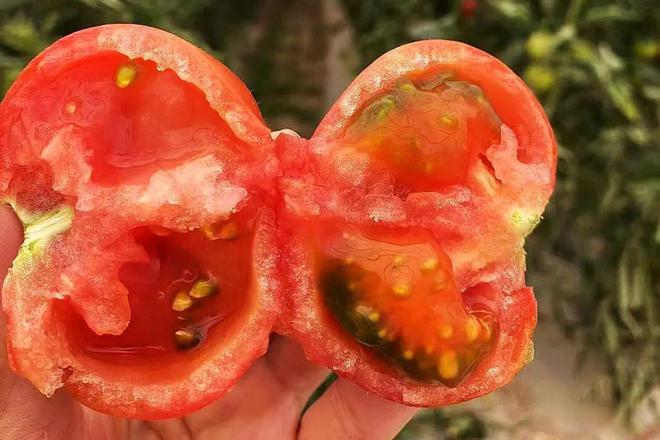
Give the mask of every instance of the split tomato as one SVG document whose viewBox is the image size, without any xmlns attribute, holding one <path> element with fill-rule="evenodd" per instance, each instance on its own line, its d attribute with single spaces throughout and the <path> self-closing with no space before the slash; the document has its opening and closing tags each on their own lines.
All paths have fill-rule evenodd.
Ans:
<svg viewBox="0 0 660 440">
<path fill-rule="evenodd" d="M 458 42 L 424 41 L 394 49 L 365 70 L 338 100 L 309 141 L 285 133 L 273 140 L 249 91 L 230 71 L 201 50 L 166 32 L 137 25 L 111 25 L 80 31 L 57 42 L 32 61 L 11 88 L 0 108 L 0 197 L 15 209 L 25 228 L 25 241 L 4 284 L 2 301 L 11 366 L 48 396 L 63 385 L 85 405 L 117 416 L 160 418 L 180 415 L 204 406 L 226 392 L 267 348 L 272 329 L 298 340 L 310 359 L 388 399 L 417 406 L 439 406 L 483 395 L 508 382 L 532 355 L 531 335 L 536 321 L 535 299 L 524 281 L 524 239 L 538 221 L 554 185 L 556 148 L 550 126 L 538 102 L 520 79 L 495 58 Z"/>
</svg>

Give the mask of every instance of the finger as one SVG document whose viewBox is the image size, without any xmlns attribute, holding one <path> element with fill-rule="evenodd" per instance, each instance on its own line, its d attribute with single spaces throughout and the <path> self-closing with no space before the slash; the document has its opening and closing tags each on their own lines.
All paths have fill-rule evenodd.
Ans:
<svg viewBox="0 0 660 440">
<path fill-rule="evenodd" d="M 0 282 L 3 280 L 11 263 L 15 258 L 22 241 L 23 230 L 20 222 L 10 207 L 4 205 L 0 205 Z"/>
<path fill-rule="evenodd" d="M 388 440 L 394 438 L 417 411 L 417 408 L 409 407 L 382 399 L 375 395 L 344 379 L 339 378 L 310 408 L 303 417 L 299 433 L 299 440 L 332 440 L 336 439 L 349 440 L 355 439 L 366 440 Z"/>
<path fill-rule="evenodd" d="M 296 395 L 301 404 L 301 409 L 306 403 L 309 397 L 318 386 L 326 379 L 329 374 L 329 370 L 308 361 L 300 345 L 289 338 L 278 335 L 273 335 L 266 358 L 269 366 L 275 378 L 282 384 L 283 388 L 289 390 Z"/>
<path fill-rule="evenodd" d="M 164 439 L 184 438 L 189 435 L 196 439 L 213 438 L 269 438 L 294 439 L 298 426 L 299 416 L 311 393 L 327 377 L 328 371 L 307 361 L 298 344 L 283 336 L 273 335 L 266 355 L 257 361 L 241 380 L 237 383 L 229 393 L 211 405 L 182 419 L 148 423 L 149 428 L 157 432 Z"/>
</svg>

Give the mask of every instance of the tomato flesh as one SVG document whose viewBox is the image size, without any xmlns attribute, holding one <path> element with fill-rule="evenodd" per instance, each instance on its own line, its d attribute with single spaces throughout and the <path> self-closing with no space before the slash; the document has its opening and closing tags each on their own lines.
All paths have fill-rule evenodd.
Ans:
<svg viewBox="0 0 660 440">
<path fill-rule="evenodd" d="M 450 185 L 464 184 L 472 167 L 488 147 L 499 143 L 501 122 L 477 85 L 453 78 L 451 74 L 438 74 L 434 76 L 417 75 L 401 78 L 395 88 L 386 91 L 365 104 L 357 110 L 355 119 L 348 127 L 340 143 L 368 154 L 375 162 L 375 167 L 392 175 L 397 184 L 410 191 L 436 191 Z"/>
<path fill-rule="evenodd" d="M 367 346 L 409 376 L 421 381 L 456 386 L 470 370 L 491 348 L 497 325 L 494 312 L 474 295 L 469 299 L 474 308 L 467 307 L 453 280 L 451 263 L 430 235 L 421 231 L 371 227 L 367 229 L 329 227 L 315 235 L 324 237 L 316 258 L 318 287 L 326 305 L 342 327 L 362 344 Z"/>
<path fill-rule="evenodd" d="M 40 87 L 38 100 L 39 104 L 24 110 L 22 119 L 30 126 L 53 133 L 67 128 L 71 130 L 92 154 L 87 159 L 92 167 L 91 181 L 104 185 L 122 183 L 144 183 L 155 171 L 165 169 L 208 152 L 227 158 L 235 157 L 242 144 L 233 134 L 227 125 L 210 106 L 203 92 L 193 85 L 181 80 L 172 70 L 159 68 L 154 62 L 141 59 L 131 59 L 116 52 L 105 52 L 92 55 L 66 68 L 55 80 Z"/>
</svg>

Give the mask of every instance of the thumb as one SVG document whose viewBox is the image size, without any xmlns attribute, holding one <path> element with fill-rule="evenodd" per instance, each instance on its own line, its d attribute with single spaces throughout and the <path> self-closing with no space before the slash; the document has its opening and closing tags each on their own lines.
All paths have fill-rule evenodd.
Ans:
<svg viewBox="0 0 660 440">
<path fill-rule="evenodd" d="M 12 210 L 7 205 L 0 205 L 0 283 L 4 280 L 8 269 L 15 258 L 23 238 L 23 229 L 20 222 Z"/>
</svg>

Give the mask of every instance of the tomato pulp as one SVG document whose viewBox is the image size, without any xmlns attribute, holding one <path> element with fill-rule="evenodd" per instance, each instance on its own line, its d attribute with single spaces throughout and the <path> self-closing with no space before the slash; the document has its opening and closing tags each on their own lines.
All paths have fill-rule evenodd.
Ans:
<svg viewBox="0 0 660 440">
<path fill-rule="evenodd" d="M 78 32 L 55 43 L 29 64 L 0 105 L 0 195 L 14 207 L 25 228 L 25 242 L 4 284 L 2 302 L 8 330 L 8 351 L 12 367 L 48 396 L 63 385 L 85 405 L 120 417 L 161 418 L 181 415 L 208 404 L 226 392 L 267 348 L 272 330 L 299 340 L 308 358 L 384 397 L 408 405 L 441 406 L 485 394 L 508 382 L 532 355 L 531 335 L 537 318 L 534 297 L 524 280 L 524 238 L 536 225 L 554 185 L 556 147 L 549 124 L 538 102 L 520 79 L 493 57 L 458 42 L 426 41 L 403 46 L 384 55 L 354 80 L 307 141 L 285 133 L 273 140 L 248 90 L 230 71 L 201 50 L 163 31 L 134 25 L 109 25 Z"/>
</svg>

